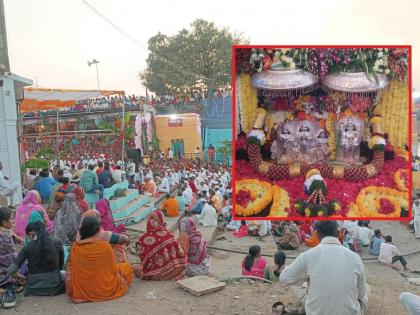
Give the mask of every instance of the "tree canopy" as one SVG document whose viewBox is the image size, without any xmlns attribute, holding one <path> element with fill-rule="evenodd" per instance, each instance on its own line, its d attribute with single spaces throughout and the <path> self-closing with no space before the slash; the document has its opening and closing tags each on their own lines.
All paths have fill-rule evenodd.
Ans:
<svg viewBox="0 0 420 315">
<path fill-rule="evenodd" d="M 188 95 L 194 92 L 200 93 L 230 87 L 231 79 L 231 45 L 245 43 L 241 35 L 231 33 L 227 28 L 218 28 L 214 23 L 199 19 L 192 23 L 190 29 L 183 29 L 173 36 L 169 36 L 159 33 L 149 39 L 148 44 L 149 52 L 146 69 L 140 73 L 140 78 L 143 84 L 151 91 L 160 96 L 173 94 L 182 95 Z"/>
</svg>

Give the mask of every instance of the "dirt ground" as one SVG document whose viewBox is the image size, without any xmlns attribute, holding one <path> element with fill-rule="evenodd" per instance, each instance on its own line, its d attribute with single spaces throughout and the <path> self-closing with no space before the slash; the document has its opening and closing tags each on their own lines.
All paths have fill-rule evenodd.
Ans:
<svg viewBox="0 0 420 315">
<path fill-rule="evenodd" d="M 227 286 L 221 291 L 200 297 L 195 297 L 179 288 L 174 281 L 156 282 L 146 282 L 135 278 L 128 293 L 117 300 L 97 303 L 72 304 L 65 295 L 54 297 L 21 297 L 20 305 L 16 309 L 8 310 L 0 310 L 1 314 L 55 315 L 64 314 L 166 314 L 271 314 L 271 305 L 278 300 L 291 304 L 295 302 L 294 296 L 289 287 L 278 283 L 274 284 L 251 283 L 247 281 L 239 282 L 229 281 Z M 407 277 L 420 277 L 420 275 L 411 273 L 403 275 L 389 267 L 380 264 L 375 261 L 365 261 L 368 285 L 372 288 L 367 315 L 383 315 L 406 314 L 398 299 L 401 292 L 409 291 L 420 295 L 420 287 L 408 283 Z M 216 250 L 209 251 L 211 259 L 211 272 L 217 279 L 241 275 L 240 264 L 244 255 Z M 390 234 L 403 253 L 409 253 L 420 250 L 420 240 L 416 240 L 413 233 L 407 230 L 406 226 L 398 222 L 382 222 L 372 222 L 373 228 L 380 228 L 383 234 Z M 276 249 L 272 237 L 268 237 L 262 242 L 256 239 L 247 237 L 242 239 L 234 238 L 230 232 L 220 232 L 216 238 L 225 237 L 224 239 L 215 241 L 212 246 L 243 251 L 247 251 L 248 247 L 253 244 L 260 244 L 263 254 L 272 255 Z M 420 253 L 406 256 L 410 269 L 415 270 L 420 270 Z M 289 251 L 287 256 L 295 256 L 306 248 L 296 251 Z M 362 253 L 362 258 L 373 257 L 365 253 Z M 287 264 L 292 262 L 289 258 Z M 270 263 L 272 258 L 267 258 Z"/>
</svg>

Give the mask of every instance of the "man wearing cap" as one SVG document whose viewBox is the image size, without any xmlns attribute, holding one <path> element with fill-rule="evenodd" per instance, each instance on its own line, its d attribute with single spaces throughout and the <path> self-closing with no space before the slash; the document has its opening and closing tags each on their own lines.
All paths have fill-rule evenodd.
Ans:
<svg viewBox="0 0 420 315">
<path fill-rule="evenodd" d="M 164 193 L 169 194 L 170 189 L 169 184 L 169 182 L 167 178 L 165 177 L 162 178 L 158 176 L 156 176 L 156 179 L 159 184 L 158 192 L 160 193 Z"/>
<path fill-rule="evenodd" d="M 321 242 L 319 245 L 300 254 L 293 263 L 285 268 L 280 275 L 280 281 L 289 284 L 299 281 L 309 281 L 307 295 L 303 292 L 299 292 L 300 288 L 292 287 L 293 291 L 298 297 L 307 315 L 327 315 L 331 314 L 350 315 L 359 315 L 364 314 L 367 306 L 368 296 L 370 290 L 365 281 L 365 275 L 363 263 L 359 255 L 351 251 L 343 246 L 338 239 L 338 226 L 336 221 L 319 221 L 316 227 L 318 237 Z"/>
</svg>

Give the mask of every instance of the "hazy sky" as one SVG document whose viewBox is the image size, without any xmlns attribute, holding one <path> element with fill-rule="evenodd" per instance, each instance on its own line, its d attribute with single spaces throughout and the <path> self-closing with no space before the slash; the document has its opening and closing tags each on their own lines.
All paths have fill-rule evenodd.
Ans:
<svg viewBox="0 0 420 315">
<path fill-rule="evenodd" d="M 4 0 L 7 27 L 10 63 L 12 72 L 33 79 L 38 76 L 39 87 L 62 88 L 96 89 L 97 85 L 95 68 L 87 66 L 87 60 L 95 58 L 100 61 L 99 68 L 101 88 L 124 90 L 128 93 L 145 94 L 137 76 L 139 71 L 144 68 L 147 55 L 147 40 L 159 31 L 169 36 L 188 26 L 194 19 L 201 18 L 214 22 L 219 26 L 228 26 L 232 31 L 245 33 L 252 44 L 413 44 L 413 87 L 420 91 L 420 0 L 384 0 L 380 1 L 366 0 L 310 0 L 288 1 L 270 0 L 255 2 L 220 0 L 194 1 L 180 0 L 176 1 L 104 0 L 85 0 L 140 43 L 136 44 L 121 34 L 97 15 L 80 0 Z"/>
</svg>

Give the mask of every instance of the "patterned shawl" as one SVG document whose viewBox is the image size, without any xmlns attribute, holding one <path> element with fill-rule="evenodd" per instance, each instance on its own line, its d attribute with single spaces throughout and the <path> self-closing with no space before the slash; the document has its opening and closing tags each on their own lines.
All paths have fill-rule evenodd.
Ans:
<svg viewBox="0 0 420 315">
<path fill-rule="evenodd" d="M 201 232 L 197 230 L 196 222 L 190 217 L 184 217 L 179 220 L 178 225 L 179 231 L 187 234 L 189 240 L 188 259 L 188 263 L 196 265 L 200 265 L 206 257 L 206 242 L 203 238 Z"/>
<path fill-rule="evenodd" d="M 186 266 L 187 258 L 180 244 L 166 228 L 164 222 L 164 217 L 162 212 L 158 210 L 152 212 L 147 221 L 147 231 L 139 239 L 138 244 L 139 254 L 143 268 L 143 274 L 144 278 L 159 276 L 165 279 L 165 275 L 169 275 L 176 270 Z"/>
<path fill-rule="evenodd" d="M 72 193 L 69 193 L 65 196 L 63 206 L 57 213 L 54 220 L 54 224 L 53 237 L 58 240 L 62 242 L 62 244 L 69 246 L 73 243 L 76 237 L 79 227 L 81 219 L 81 212 L 77 204 L 76 195 Z"/>
</svg>

